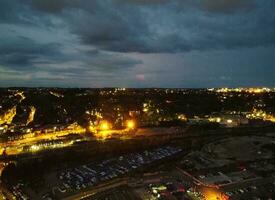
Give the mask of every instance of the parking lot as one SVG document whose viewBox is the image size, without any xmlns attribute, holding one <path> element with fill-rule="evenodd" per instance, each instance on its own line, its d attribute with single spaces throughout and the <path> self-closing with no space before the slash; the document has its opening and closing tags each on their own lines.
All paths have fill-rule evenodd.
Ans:
<svg viewBox="0 0 275 200">
<path fill-rule="evenodd" d="M 110 180 L 123 175 L 140 167 L 148 165 L 154 162 L 174 155 L 182 151 L 182 149 L 174 147 L 168 146 L 164 146 L 166 147 L 158 148 L 153 150 L 136 153 L 131 153 L 119 156 L 99 162 L 93 163 L 88 164 L 62 171 L 57 174 L 60 183 L 56 189 L 61 193 L 73 192 L 97 185 L 102 182 Z"/>
<path fill-rule="evenodd" d="M 237 188 L 226 192 L 225 194 L 231 198 L 232 199 L 240 200 L 247 199 L 263 200 L 268 199 L 274 199 L 275 197 L 275 191 L 274 186 L 275 188 L 275 182 L 270 182 L 272 183 L 266 183 L 258 185 L 251 185 L 244 187 Z"/>
</svg>

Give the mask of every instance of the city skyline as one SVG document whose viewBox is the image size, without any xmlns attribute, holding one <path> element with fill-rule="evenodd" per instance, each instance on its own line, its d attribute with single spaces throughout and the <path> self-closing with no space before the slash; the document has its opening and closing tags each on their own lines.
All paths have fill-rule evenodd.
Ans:
<svg viewBox="0 0 275 200">
<path fill-rule="evenodd" d="M 273 62 L 275 47 L 275 1 L 245 0 L 173 0 L 169 1 L 161 0 L 150 1 L 138 0 L 129 1 L 125 0 L 83 1 L 55 0 L 2 0 L 0 6 L 0 87 L 7 87 L 118 87 L 184 87 L 188 88 L 207 87 L 264 87 L 275 87 L 275 68 Z"/>
</svg>

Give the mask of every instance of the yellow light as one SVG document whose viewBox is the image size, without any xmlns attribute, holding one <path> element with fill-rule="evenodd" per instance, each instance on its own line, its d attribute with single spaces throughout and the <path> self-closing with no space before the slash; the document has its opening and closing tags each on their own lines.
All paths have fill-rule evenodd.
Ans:
<svg viewBox="0 0 275 200">
<path fill-rule="evenodd" d="M 128 129 L 134 129 L 135 127 L 135 122 L 132 120 L 127 120 L 126 123 Z"/>
<path fill-rule="evenodd" d="M 143 111 L 143 112 L 147 113 L 145 112 L 148 112 L 148 108 L 144 108 Z"/>
<path fill-rule="evenodd" d="M 228 197 L 227 196 L 222 194 L 219 190 L 211 188 L 204 188 L 203 190 L 203 194 L 206 200 L 228 200 Z"/>
<path fill-rule="evenodd" d="M 110 128 L 110 124 L 106 121 L 102 121 L 99 126 L 100 130 L 109 130 Z"/>
<path fill-rule="evenodd" d="M 187 119 L 185 115 L 184 114 L 180 114 L 179 116 L 178 114 L 178 119 L 183 121 L 187 121 Z"/>
</svg>

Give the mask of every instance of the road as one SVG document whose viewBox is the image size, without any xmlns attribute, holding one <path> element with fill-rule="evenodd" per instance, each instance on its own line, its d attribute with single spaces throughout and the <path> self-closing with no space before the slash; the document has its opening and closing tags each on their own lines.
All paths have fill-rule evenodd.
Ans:
<svg viewBox="0 0 275 200">
<path fill-rule="evenodd" d="M 39 135 L 32 137 L 20 139 L 14 141 L 4 142 L 0 143 L 0 150 L 3 152 L 5 148 L 6 150 L 7 155 L 14 155 L 18 154 L 23 153 L 23 147 L 27 145 L 32 145 L 44 140 L 55 140 L 60 139 L 60 137 L 68 135 L 73 133 L 76 134 L 82 134 L 86 132 L 86 129 L 81 128 L 77 128 L 79 129 L 69 130 L 57 131 L 53 133 L 48 133 Z"/>
<path fill-rule="evenodd" d="M 102 184 L 98 186 L 94 187 L 90 190 L 73 195 L 65 198 L 63 198 L 63 200 L 67 200 L 84 199 L 90 197 L 98 193 L 111 189 L 121 186 L 127 185 L 128 181 L 128 178 L 120 178 L 107 183 Z"/>
</svg>

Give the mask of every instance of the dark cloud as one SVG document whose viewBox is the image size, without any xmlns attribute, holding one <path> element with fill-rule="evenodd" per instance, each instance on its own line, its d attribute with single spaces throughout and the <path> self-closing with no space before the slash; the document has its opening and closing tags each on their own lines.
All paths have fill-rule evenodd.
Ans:
<svg viewBox="0 0 275 200">
<path fill-rule="evenodd" d="M 241 52 L 259 47 L 268 48 L 275 46 L 275 1 L 270 0 L 149 0 L 26 0 L 0 0 L 0 69 L 11 76 L 17 72 L 28 73 L 36 80 L 40 79 L 47 80 L 47 76 L 53 76 L 55 80 L 61 77 L 63 81 L 73 77 L 104 77 L 108 76 L 118 77 L 124 72 L 135 73 L 132 77 L 143 75 L 145 82 L 148 76 L 154 80 L 153 73 L 157 76 L 164 74 L 163 69 L 158 69 L 156 64 L 152 64 L 153 54 L 177 55 L 182 53 L 187 55 L 193 52 L 199 52 L 206 55 L 208 51 L 229 51 L 234 50 Z M 138 67 L 146 65 L 143 61 L 144 56 L 149 64 L 147 68 L 138 69 Z M 176 63 L 174 59 L 166 65 L 182 65 L 182 62 Z M 223 65 L 215 60 L 210 60 L 215 65 Z M 219 77 L 232 77 L 220 72 Z M 229 81 L 229 78 L 221 78 L 221 81 Z M 176 58 L 181 60 L 180 55 Z M 203 67 L 205 63 L 200 63 Z"/>
<path fill-rule="evenodd" d="M 275 15 L 273 11 L 275 5 L 268 0 L 264 3 L 259 3 L 259 1 L 237 0 L 204 0 L 192 2 L 188 0 L 178 1 L 164 1 L 160 0 L 152 1 L 145 1 L 139 0 L 133 1 L 117 0 L 109 1 L 93 1 L 93 3 L 89 3 L 82 1 L 77 1 L 77 6 L 73 7 L 68 3 L 63 3 L 62 9 L 66 5 L 71 8 L 62 12 L 59 16 L 66 21 L 71 31 L 82 39 L 83 43 L 95 46 L 104 50 L 120 52 L 140 52 L 144 53 L 153 52 L 185 52 L 193 50 L 222 49 L 271 45 L 275 43 L 275 30 L 274 25 Z M 237 12 L 241 10 L 246 10 L 250 8 L 249 12 Z M 158 5 L 158 7 L 150 7 L 150 5 Z M 232 15 L 222 15 L 230 13 Z"/>
<path fill-rule="evenodd" d="M 211 12 L 228 13 L 235 12 L 239 10 L 247 10 L 253 8 L 254 5 L 252 0 L 202 0 L 202 4 L 205 9 Z"/>
<path fill-rule="evenodd" d="M 139 7 L 127 7 L 128 11 L 124 12 L 122 7 L 111 9 L 113 10 L 104 14 L 105 21 L 98 26 L 97 35 L 92 31 L 83 32 L 80 27 L 78 34 L 88 43 L 97 45 L 102 48 L 113 51 L 128 52 L 126 51 L 139 52 L 183 52 L 195 50 L 224 49 L 271 45 L 275 43 L 275 33 L 274 24 L 275 15 L 273 12 L 273 7 L 268 4 L 262 4 L 248 12 L 238 12 L 236 11 L 251 7 L 253 1 L 227 1 L 223 0 L 216 3 L 204 0 L 201 5 L 187 1 L 181 2 L 181 7 L 189 5 L 190 11 L 186 10 L 176 12 L 178 3 L 168 5 L 166 4 L 157 8 Z M 219 13 L 232 13 L 236 12 L 230 16 L 226 15 L 219 15 Z M 111 16 L 113 11 L 117 17 Z M 210 14 L 204 14 L 205 10 Z M 90 21 L 84 19 L 84 23 Z M 137 1 L 144 4 L 147 2 Z M 114 19 L 115 21 L 110 20 L 110 24 L 108 19 Z M 94 14 L 92 17 L 98 18 Z M 92 25 L 90 30 L 94 30 Z M 127 15 L 131 12 L 131 16 Z M 269 14 L 269 17 L 264 17 Z M 128 18 L 128 21 L 123 20 Z"/>
<path fill-rule="evenodd" d="M 142 61 L 134 59 L 128 58 L 124 56 L 113 54 L 115 55 L 104 54 L 106 53 L 100 53 L 102 54 L 98 54 L 97 57 L 90 59 L 92 58 L 87 59 L 87 64 L 100 71 L 111 73 L 118 71 L 122 71 L 127 70 L 130 68 L 139 64 L 142 64 Z"/>
<path fill-rule="evenodd" d="M 1 41 L 0 48 L 0 67 L 10 71 L 5 72 L 11 74 L 17 71 L 29 73 L 30 72 L 45 72 L 51 75 L 64 75 L 68 77 L 75 76 L 83 77 L 87 75 L 91 76 L 92 72 L 113 73 L 122 70 L 128 70 L 137 65 L 142 63 L 141 61 L 118 54 L 114 53 L 107 53 L 96 50 L 79 50 L 75 53 L 66 53 L 62 51 L 63 47 L 62 44 L 54 43 L 50 43 L 44 44 L 38 43 L 31 39 L 24 37 L 16 37 L 5 41 Z"/>
<path fill-rule="evenodd" d="M 22 37 L 18 37 L 5 41 L 1 41 L 0 48 L 0 65 L 4 66 L 5 67 L 12 67 L 13 69 L 22 70 L 29 70 L 33 68 L 36 60 L 43 57 L 47 57 L 56 58 L 59 54 L 58 55 L 58 50 L 59 46 L 56 44 L 39 44 L 28 38 Z"/>
<path fill-rule="evenodd" d="M 172 4 L 177 5 L 180 9 L 196 7 L 210 12 L 227 13 L 238 12 L 236 11 L 243 10 L 247 10 L 253 8 L 254 4 L 254 0 L 149 0 L 151 1 L 145 0 L 113 0 L 114 2 L 122 4 L 138 5 L 143 6 L 158 5 L 162 5 L 168 6 L 166 5 Z"/>
<path fill-rule="evenodd" d="M 273 11 L 275 7 L 271 0 L 267 0 L 264 2 L 257 0 L 196 0 L 192 1 L 188 0 L 174 0 L 170 1 L 160 0 L 144 1 L 146 0 L 133 0 L 129 1 L 125 0 L 88 1 L 80 0 L 71 1 L 67 0 L 32 0 L 20 1 L 22 9 L 22 14 L 17 8 L 20 4 L 15 4 L 15 0 L 10 1 L 2 0 L 6 2 L 2 18 L 6 20 L 14 15 L 7 15 L 9 8 L 15 9 L 18 18 L 23 19 L 36 17 L 38 11 L 43 13 L 44 24 L 45 22 L 45 13 L 53 14 L 57 19 L 62 20 L 65 26 L 74 34 L 81 38 L 84 44 L 95 46 L 103 50 L 119 52 L 140 52 L 144 53 L 153 52 L 185 52 L 193 50 L 221 49 L 260 46 L 271 45 L 275 43 L 275 15 Z M 249 10 L 249 12 L 238 12 L 239 10 Z M 52 21 L 49 20 L 47 26 L 51 26 Z M 158 7 L 151 7 L 151 5 L 158 5 Z"/>
<path fill-rule="evenodd" d="M 36 9 L 46 12 L 55 13 L 62 12 L 63 9 L 67 7 L 72 3 L 69 3 L 74 1 L 60 0 L 28 0 L 31 6 L 32 6 Z"/>
<path fill-rule="evenodd" d="M 2 0 L 4 1 L 0 1 L 0 23 L 9 23 L 14 22 L 18 20 L 18 14 L 16 13 L 20 13 L 20 6 L 22 6 L 21 4 L 19 7 L 16 0 Z"/>
<path fill-rule="evenodd" d="M 129 0 L 131 1 L 127 0 L 112 0 L 116 3 L 125 4 L 140 5 L 144 6 L 145 5 L 154 5 L 167 4 L 170 2 L 167 0 L 149 0 L 151 1 L 145 0 Z"/>
</svg>

